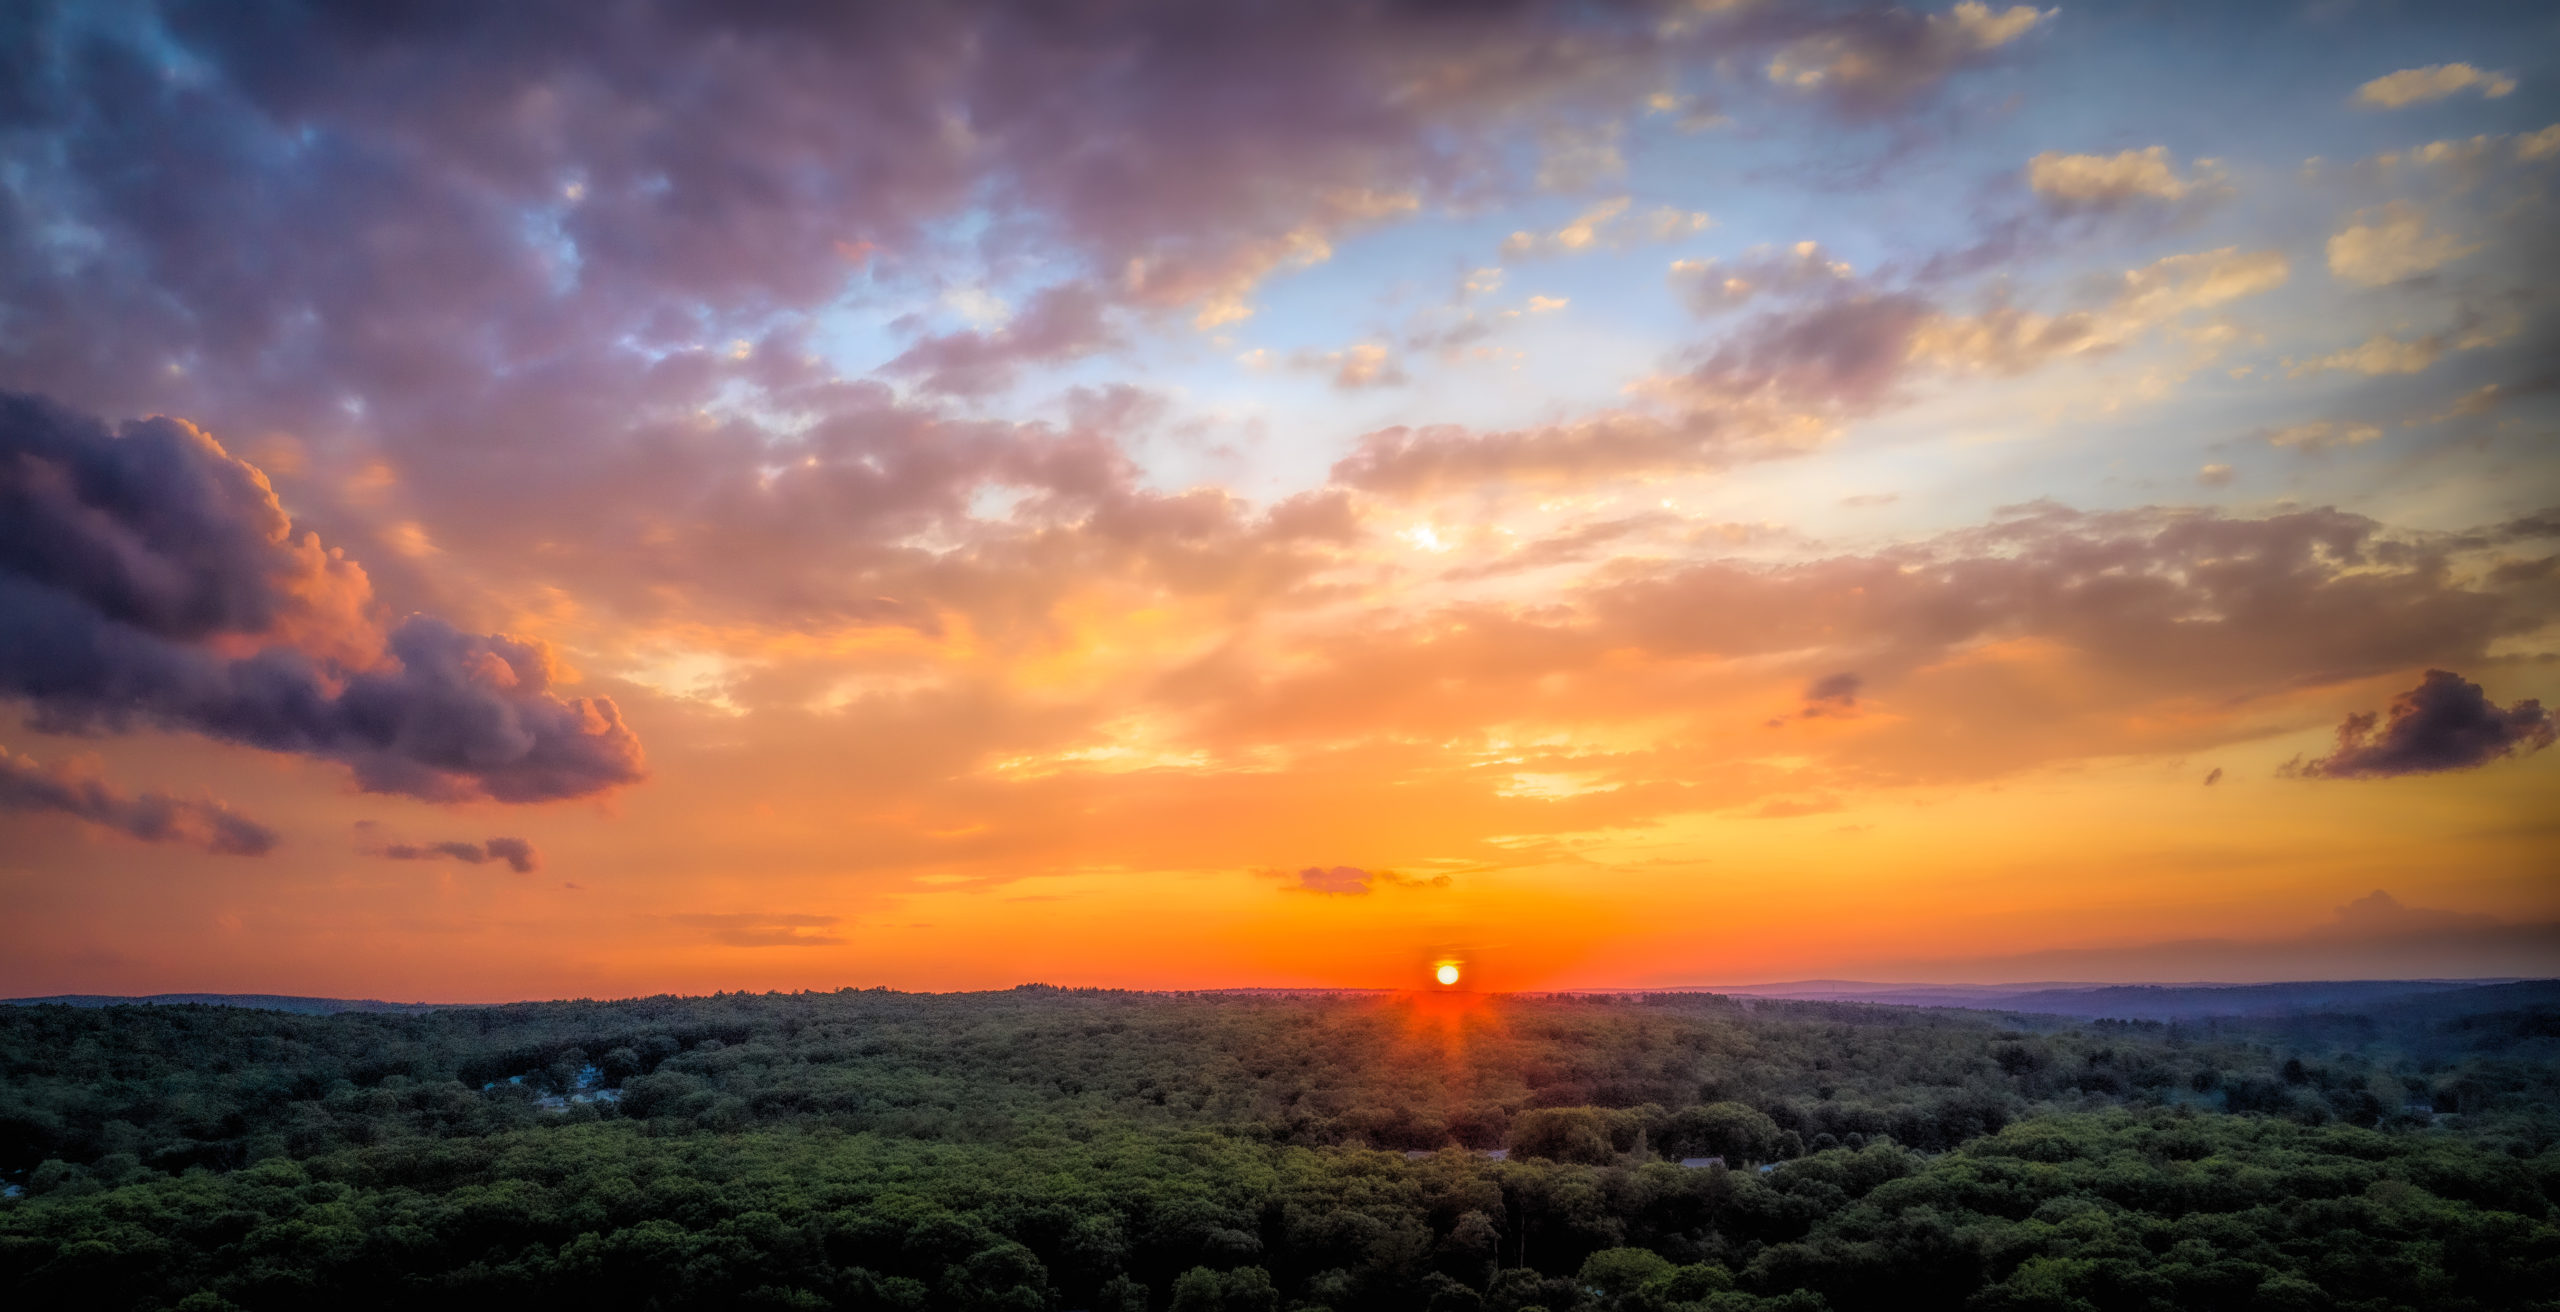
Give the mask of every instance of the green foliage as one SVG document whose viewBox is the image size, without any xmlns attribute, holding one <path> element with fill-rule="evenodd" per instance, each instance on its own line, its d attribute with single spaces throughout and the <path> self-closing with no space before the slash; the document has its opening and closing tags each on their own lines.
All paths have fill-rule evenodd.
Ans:
<svg viewBox="0 0 2560 1312">
<path fill-rule="evenodd" d="M 0 1012 L 0 1171 L 27 1196 L 0 1204 L 0 1294 L 14 1308 L 693 1307 L 1518 1312 L 1822 1312 L 1826 1309 L 2560 1308 L 2560 1152 L 2551 1129 L 2552 1027 L 2527 1020 L 2421 1034 L 2351 1026 L 2077 1027 L 1878 1008 L 1754 1006 L 1698 997 L 1509 999 L 1444 1028 L 1377 999 L 1128 995 L 1044 990 L 957 998 L 847 992 L 315 1018 L 195 1007 Z M 2450 1118 L 2406 1110 L 2421 1095 L 2465 1108 Z M 1684 1169 L 1676 1159 L 1710 1154 L 1736 1169 Z"/>
</svg>

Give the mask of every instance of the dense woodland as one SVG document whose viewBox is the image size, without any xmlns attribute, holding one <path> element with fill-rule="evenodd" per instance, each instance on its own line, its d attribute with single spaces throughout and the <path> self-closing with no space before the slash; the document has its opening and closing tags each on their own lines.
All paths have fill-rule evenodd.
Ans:
<svg viewBox="0 0 2560 1312">
<path fill-rule="evenodd" d="M 12 1307 L 349 1308 L 471 1305 L 906 1309 L 1613 1310 L 2560 1308 L 2560 997 L 2546 984 L 2441 995 L 2364 1014 L 2162 1025 L 1680 995 L 1515 997 L 1122 993 L 1038 988 L 966 996 L 844 991 L 318 1016 L 207 1006 L 0 1008 L 0 1296 Z"/>
</svg>

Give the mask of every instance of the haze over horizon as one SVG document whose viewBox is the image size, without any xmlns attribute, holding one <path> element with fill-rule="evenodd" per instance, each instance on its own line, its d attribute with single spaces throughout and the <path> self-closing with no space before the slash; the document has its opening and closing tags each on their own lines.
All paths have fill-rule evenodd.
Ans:
<svg viewBox="0 0 2560 1312">
<path fill-rule="evenodd" d="M 384 7 L 65 0 L 0 16 L 0 898 L 13 930 L 0 995 L 242 993 L 463 1001 L 860 986 L 1419 987 L 1443 964 L 1488 991 L 1858 979 L 1924 984 L 2560 976 L 2560 466 L 2560 11 L 2532 4 L 1793 5 L 1745 0 L 1479 7 L 949 4 L 914 10 L 625 4 Z"/>
</svg>

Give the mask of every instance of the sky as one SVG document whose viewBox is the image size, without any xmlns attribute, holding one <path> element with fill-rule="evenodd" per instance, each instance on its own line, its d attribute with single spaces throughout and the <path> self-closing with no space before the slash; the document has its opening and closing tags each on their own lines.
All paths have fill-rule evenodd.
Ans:
<svg viewBox="0 0 2560 1312">
<path fill-rule="evenodd" d="M 0 995 L 230 991 L 448 1001 L 857 986 L 1414 987 L 1454 963 L 1466 989 L 1616 988 L 1796 980 L 2238 980 L 2560 974 L 2560 368 L 2560 10 L 2538 4 L 1411 4 L 537 2 L 346 6 L 278 0 L 35 0 L 0 19 Z"/>
</svg>

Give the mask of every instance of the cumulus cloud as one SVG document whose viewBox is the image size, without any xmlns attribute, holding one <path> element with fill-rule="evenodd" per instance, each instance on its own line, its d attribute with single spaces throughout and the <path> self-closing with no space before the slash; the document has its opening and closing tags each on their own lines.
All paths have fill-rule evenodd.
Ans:
<svg viewBox="0 0 2560 1312">
<path fill-rule="evenodd" d="M 2502 98 L 2516 90 L 2517 80 L 2507 73 L 2484 71 L 2466 63 L 2448 63 L 2397 71 L 2362 84 L 2355 95 L 2358 102 L 2368 106 L 2389 109 L 2440 100 L 2465 91 L 2475 90 L 2488 99 Z"/>
<path fill-rule="evenodd" d="M 1824 30 L 1793 41 L 1776 52 L 1765 69 L 1775 84 L 1825 96 L 1837 108 L 1859 115 L 1875 114 L 1910 104 L 1960 69 L 1982 62 L 1995 51 L 2015 41 L 2060 12 L 2020 4 L 2001 10 L 1975 0 L 1966 0 L 1945 13 L 1923 15 L 1901 8 L 1859 11 L 1837 19 Z"/>
<path fill-rule="evenodd" d="M 539 854 L 527 840 L 511 837 L 493 837 L 484 842 L 446 841 L 427 844 L 394 843 L 380 849 L 380 856 L 396 860 L 430 860 L 449 859 L 477 865 L 501 860 L 517 873 L 528 873 L 540 867 Z"/>
<path fill-rule="evenodd" d="M 154 791 L 127 795 L 95 772 L 61 761 L 50 767 L 0 747 L 0 811 L 65 814 L 146 842 L 188 844 L 216 854 L 256 856 L 269 852 L 281 841 L 277 832 L 209 799 L 185 799 Z"/>
<path fill-rule="evenodd" d="M 2529 753 L 2550 746 L 2556 737 L 2553 720 L 2536 699 L 2523 699 L 2504 709 L 2491 702 L 2481 687 L 2448 670 L 2429 669 L 2419 686 L 2397 696 L 2385 717 L 2371 712 L 2351 714 L 2338 729 L 2336 746 L 2330 755 L 2287 767 L 2288 772 L 2311 778 L 2377 778 L 2474 768 L 2522 751 Z"/>
<path fill-rule="evenodd" d="M 2395 204 L 2369 216 L 2361 211 L 2350 225 L 2333 234 L 2326 246 L 2328 267 L 2335 277 L 2374 287 L 2413 278 L 2480 250 L 2478 245 L 2465 245 L 2455 235 L 2431 229 L 2421 211 L 2404 204 Z"/>
<path fill-rule="evenodd" d="M 542 643 L 464 632 L 430 616 L 380 624 L 364 570 L 308 532 L 296 534 L 263 474 L 198 429 L 175 419 L 139 420 L 116 429 L 34 397 L 0 393 L 0 694 L 29 703 L 39 726 L 62 731 L 110 730 L 141 721 L 270 749 L 343 761 L 366 789 L 440 799 L 482 796 L 520 803 L 596 793 L 640 778 L 641 748 L 609 698 L 564 699 L 551 689 L 560 672 Z"/>
<path fill-rule="evenodd" d="M 2054 208 L 2069 211 L 2111 210 L 2142 201 L 2178 202 L 2210 184 L 2210 177 L 2181 177 L 2163 145 L 2106 156 L 2048 151 L 2035 156 L 2028 164 L 2026 176 L 2031 189 Z"/>
</svg>

